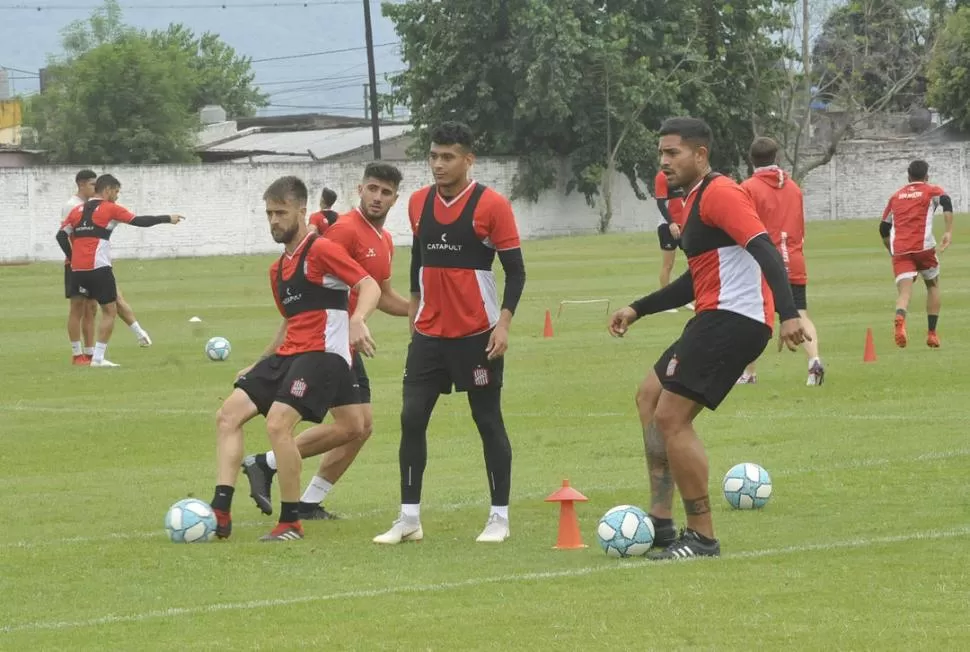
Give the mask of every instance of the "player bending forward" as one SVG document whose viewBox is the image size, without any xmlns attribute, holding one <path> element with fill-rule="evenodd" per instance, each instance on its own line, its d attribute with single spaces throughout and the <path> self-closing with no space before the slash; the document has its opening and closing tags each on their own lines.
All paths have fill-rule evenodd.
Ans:
<svg viewBox="0 0 970 652">
<path fill-rule="evenodd" d="M 688 260 L 688 271 L 668 286 L 612 314 L 608 327 L 612 336 L 623 337 L 631 324 L 641 317 L 695 300 L 697 314 L 687 323 L 680 338 L 663 353 L 639 389 L 636 399 L 643 432 L 652 496 L 650 514 L 655 530 L 655 546 L 666 549 L 649 554 L 652 559 L 678 559 L 720 555 L 720 544 L 715 537 L 708 491 L 708 460 L 692 423 L 703 408 L 715 410 L 734 386 L 744 367 L 760 355 L 771 337 L 776 299 L 781 319 L 780 348 L 783 341 L 792 350 L 806 338 L 794 303 L 781 257 L 765 231 L 747 193 L 727 177 L 712 173 L 709 160 L 712 137 L 709 125 L 695 118 L 677 118 L 666 121 L 660 128 L 661 167 L 672 184 L 688 189 L 682 245 Z M 688 525 L 677 538 L 672 518 L 673 491 L 675 484 L 683 500 Z"/>
<path fill-rule="evenodd" d="M 359 206 L 339 218 L 326 232 L 326 238 L 340 244 L 369 275 L 380 283 L 381 293 L 378 309 L 392 316 L 407 317 L 409 301 L 391 288 L 391 266 L 394 250 L 391 234 L 384 227 L 387 214 L 396 202 L 402 175 L 395 166 L 379 162 L 367 164 L 358 190 L 360 201 Z M 324 520 L 336 517 L 320 504 L 352 463 L 371 434 L 372 424 L 371 394 L 369 381 L 360 352 L 353 352 L 353 367 L 364 417 L 363 430 L 352 429 L 345 421 L 318 425 L 303 432 L 295 440 L 303 459 L 324 453 L 319 469 L 302 495 L 298 508 L 301 520 Z M 272 514 L 270 486 L 277 467 L 275 456 L 271 450 L 263 454 L 247 457 L 244 461 L 244 472 L 249 480 L 252 498 L 265 514 Z M 354 313 L 359 295 L 355 289 L 350 296 L 350 312 Z"/>
<path fill-rule="evenodd" d="M 907 345 L 906 317 L 916 275 L 922 276 L 927 289 L 927 311 L 928 329 L 926 343 L 930 348 L 939 348 L 940 341 L 936 330 L 941 306 L 939 280 L 940 266 L 936 253 L 936 242 L 932 232 L 934 214 L 938 206 L 944 210 L 945 230 L 939 249 L 941 254 L 951 243 L 953 222 L 952 201 L 942 188 L 928 183 L 928 163 L 915 159 L 908 167 L 909 183 L 894 194 L 889 200 L 879 227 L 884 244 L 892 257 L 893 271 L 897 287 L 897 298 L 894 325 L 895 343 L 901 348 Z"/>
<path fill-rule="evenodd" d="M 802 190 L 776 163 L 779 147 L 771 138 L 761 137 L 754 140 L 749 151 L 749 157 L 754 168 L 754 175 L 740 184 L 750 195 L 759 216 L 774 244 L 781 254 L 788 275 L 794 302 L 809 337 L 803 345 L 808 359 L 808 374 L 806 386 L 819 386 L 823 384 L 825 371 L 820 358 L 816 329 L 807 312 L 807 272 L 803 248 L 804 244 L 805 222 Z M 756 383 L 756 371 L 754 362 L 745 369 L 738 384 Z"/>
<path fill-rule="evenodd" d="M 409 199 L 409 216 L 413 232 L 410 312 L 413 328 L 404 371 L 399 459 L 401 496 L 401 513 L 390 530 L 372 539 L 379 544 L 392 544 L 423 539 L 420 512 L 422 481 L 427 459 L 427 427 L 440 393 L 465 392 L 483 445 L 491 505 L 490 516 L 477 542 L 501 542 L 509 538 L 509 502 L 512 452 L 501 409 L 501 391 L 510 324 L 525 284 L 525 271 L 516 223 L 509 201 L 495 191 L 467 178 L 474 160 L 472 131 L 464 124 L 445 122 L 431 132 L 430 164 L 436 184 L 415 192 Z M 497 251 L 506 276 L 503 297 L 500 304 L 492 266 Z"/>
<path fill-rule="evenodd" d="M 369 356 L 376 350 L 365 321 L 379 303 L 380 287 L 339 245 L 310 233 L 306 224 L 307 188 L 300 179 L 288 175 L 271 184 L 263 196 L 273 240 L 284 245 L 284 254 L 270 266 L 270 285 L 283 321 L 275 338 L 259 361 L 239 373 L 232 393 L 217 413 L 217 443 L 218 475 L 212 506 L 217 516 L 217 537 L 228 538 L 231 533 L 231 503 L 244 449 L 243 425 L 258 414 L 265 415 L 267 432 L 278 465 L 281 499 L 279 524 L 260 541 L 286 541 L 304 538 L 298 509 L 301 463 L 300 453 L 293 439 L 293 430 L 302 419 L 320 424 L 327 412 L 332 410 L 335 419 L 358 436 L 364 427 L 364 417 L 351 367 L 351 345 Z M 360 294 L 354 314 L 348 317 L 349 289 L 356 288 Z"/>
</svg>

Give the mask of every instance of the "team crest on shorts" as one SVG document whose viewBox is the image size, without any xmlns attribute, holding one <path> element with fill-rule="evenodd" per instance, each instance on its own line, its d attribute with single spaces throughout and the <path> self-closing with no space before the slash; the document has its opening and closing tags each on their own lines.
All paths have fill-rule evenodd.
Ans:
<svg viewBox="0 0 970 652">
<path fill-rule="evenodd" d="M 294 381 L 291 386 L 290 392 L 294 397 L 301 398 L 303 397 L 308 387 L 307 383 L 301 378 Z"/>
<path fill-rule="evenodd" d="M 668 364 L 666 368 L 666 376 L 669 377 L 673 376 L 675 373 L 679 362 L 677 356 L 673 355 Z"/>
<path fill-rule="evenodd" d="M 478 367 L 473 370 L 473 384 L 478 387 L 483 387 L 489 385 L 489 372 L 486 368 Z"/>
</svg>

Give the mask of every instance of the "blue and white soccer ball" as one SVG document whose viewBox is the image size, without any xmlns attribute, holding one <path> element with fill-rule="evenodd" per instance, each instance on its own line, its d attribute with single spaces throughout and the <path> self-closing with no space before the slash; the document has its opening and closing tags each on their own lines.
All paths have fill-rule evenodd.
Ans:
<svg viewBox="0 0 970 652">
<path fill-rule="evenodd" d="M 620 505 L 609 510 L 600 520 L 597 529 L 597 537 L 600 544 L 608 556 L 618 558 L 644 555 L 651 547 L 654 540 L 654 527 L 646 512 L 637 507 L 629 505 Z"/>
<path fill-rule="evenodd" d="M 725 476 L 723 482 L 723 490 L 725 498 L 734 509 L 760 509 L 766 505 L 772 493 L 772 481 L 767 471 L 757 464 L 748 462 L 738 464 L 731 468 Z"/>
<path fill-rule="evenodd" d="M 208 340 L 205 347 L 206 356 L 211 360 L 216 361 L 223 361 L 227 359 L 231 352 L 231 346 L 229 342 L 226 338 L 217 336 Z"/>
<path fill-rule="evenodd" d="M 178 501 L 170 507 L 165 518 L 165 527 L 171 541 L 177 543 L 187 543 L 206 542 L 214 538 L 217 523 L 214 511 L 208 504 L 201 500 L 193 498 L 189 498 Z"/>
</svg>

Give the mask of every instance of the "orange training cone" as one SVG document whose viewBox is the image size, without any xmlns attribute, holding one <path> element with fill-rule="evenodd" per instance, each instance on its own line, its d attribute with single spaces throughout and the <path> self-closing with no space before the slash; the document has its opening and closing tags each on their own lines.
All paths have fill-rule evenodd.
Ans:
<svg viewBox="0 0 970 652">
<path fill-rule="evenodd" d="M 866 362 L 875 362 L 877 359 L 875 351 L 872 329 L 867 327 L 863 361 Z"/>
<path fill-rule="evenodd" d="M 583 544 L 575 509 L 574 502 L 589 500 L 582 494 L 571 487 L 567 478 L 563 483 L 561 488 L 546 498 L 545 502 L 560 502 L 560 515 L 557 542 L 554 549 L 579 549 L 587 547 Z"/>
<path fill-rule="evenodd" d="M 552 325 L 551 314 L 549 310 L 546 310 L 545 317 L 545 321 L 543 335 L 545 338 L 549 338 L 553 337 L 553 329 Z"/>
</svg>

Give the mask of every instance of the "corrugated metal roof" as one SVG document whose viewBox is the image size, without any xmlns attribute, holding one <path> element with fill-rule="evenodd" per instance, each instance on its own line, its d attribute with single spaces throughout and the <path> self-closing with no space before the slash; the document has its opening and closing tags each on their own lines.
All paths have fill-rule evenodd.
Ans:
<svg viewBox="0 0 970 652">
<path fill-rule="evenodd" d="M 318 158 L 326 158 L 368 146 L 372 143 L 372 132 L 369 126 L 363 127 L 260 133 L 246 135 L 204 148 L 205 152 L 255 152 L 254 159 L 267 160 L 293 161 L 293 157 L 284 155 L 309 156 L 308 149 Z M 384 125 L 379 128 L 382 141 L 404 135 L 412 128 L 408 125 Z"/>
</svg>

